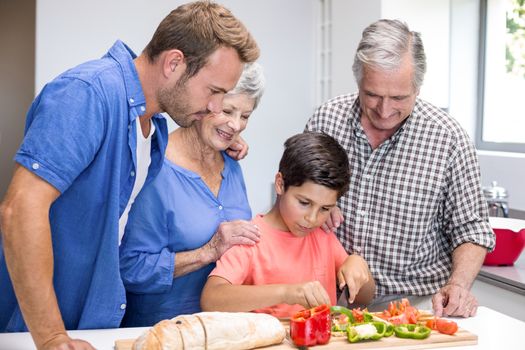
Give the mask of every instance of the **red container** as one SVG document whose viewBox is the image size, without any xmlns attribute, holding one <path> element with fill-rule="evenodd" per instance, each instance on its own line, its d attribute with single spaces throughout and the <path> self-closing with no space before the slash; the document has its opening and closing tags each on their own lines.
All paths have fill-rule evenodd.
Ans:
<svg viewBox="0 0 525 350">
<path fill-rule="evenodd" d="M 487 254 L 484 261 L 483 265 L 513 265 L 522 252 L 525 246 L 525 220 L 512 219 L 496 217 L 491 217 L 490 220 L 491 225 L 496 236 L 496 246 L 493 252 Z"/>
</svg>

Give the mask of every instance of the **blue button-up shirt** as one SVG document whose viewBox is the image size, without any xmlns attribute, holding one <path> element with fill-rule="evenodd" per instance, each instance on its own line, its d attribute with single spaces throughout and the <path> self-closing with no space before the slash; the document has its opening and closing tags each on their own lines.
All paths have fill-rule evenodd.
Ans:
<svg viewBox="0 0 525 350">
<path fill-rule="evenodd" d="M 200 306 L 200 296 L 208 275 L 215 266 L 214 262 L 189 273 L 174 278 L 175 264 L 179 253 L 197 249 L 208 243 L 222 222 L 241 219 L 250 221 L 251 215 L 243 176 L 240 164 L 223 153 L 224 165 L 221 184 L 217 196 L 211 191 L 198 174 L 173 163 L 166 159 L 160 172 L 153 182 L 140 193 L 132 207 L 120 249 L 121 274 L 128 293 L 128 307 L 123 322 L 123 326 L 151 326 L 163 319 L 201 311 Z"/>
<path fill-rule="evenodd" d="M 30 108 L 27 117 L 24 140 L 15 157 L 17 162 L 59 190 L 61 194 L 53 204 L 49 213 L 54 255 L 54 286 L 63 320 L 67 329 L 109 328 L 119 326 L 126 307 L 125 291 L 119 271 L 118 221 L 129 199 L 134 184 L 136 168 L 136 123 L 145 110 L 145 99 L 133 60 L 137 56 L 124 44 L 118 40 L 104 57 L 85 63 L 64 73 L 45 86 Z M 4 255 L 0 255 L 0 331 L 27 331 L 13 291 L 5 265 Z M 150 182 L 160 170 L 167 141 L 167 128 L 165 119 L 159 114 L 152 119 L 156 129 L 152 139 L 151 162 L 146 183 Z"/>
</svg>

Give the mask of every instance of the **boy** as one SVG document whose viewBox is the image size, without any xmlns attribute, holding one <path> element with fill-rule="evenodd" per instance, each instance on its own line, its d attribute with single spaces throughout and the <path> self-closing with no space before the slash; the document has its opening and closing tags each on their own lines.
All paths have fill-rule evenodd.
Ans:
<svg viewBox="0 0 525 350">
<path fill-rule="evenodd" d="M 309 308 L 322 304 L 336 304 L 336 278 L 339 289 L 348 286 L 350 293 L 348 303 L 366 304 L 372 300 L 375 289 L 375 284 L 364 259 L 355 255 L 349 257 L 335 235 L 321 230 L 320 226 L 325 222 L 340 196 L 347 191 L 349 180 L 349 167 L 346 153 L 334 138 L 320 133 L 302 133 L 289 138 L 285 143 L 285 149 L 275 179 L 276 201 L 272 209 L 265 215 L 258 215 L 252 222 L 260 228 L 261 240 L 254 246 L 240 245 L 230 248 L 217 262 L 217 266 L 210 274 L 201 297 L 201 308 L 206 311 L 252 311 L 269 313 L 277 317 L 287 317 L 304 308 Z"/>
</svg>

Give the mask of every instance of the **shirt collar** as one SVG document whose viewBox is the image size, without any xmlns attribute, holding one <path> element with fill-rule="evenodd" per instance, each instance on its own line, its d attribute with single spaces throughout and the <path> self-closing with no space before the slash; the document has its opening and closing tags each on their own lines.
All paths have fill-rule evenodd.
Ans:
<svg viewBox="0 0 525 350">
<path fill-rule="evenodd" d="M 128 106 L 131 108 L 135 108 L 141 106 L 145 106 L 146 103 L 145 98 L 135 65 L 133 61 L 137 56 L 126 44 L 119 40 L 117 40 L 108 52 L 108 55 L 115 60 L 122 70 L 125 87 Z M 131 112 L 129 115 L 131 121 L 136 117 Z"/>
</svg>

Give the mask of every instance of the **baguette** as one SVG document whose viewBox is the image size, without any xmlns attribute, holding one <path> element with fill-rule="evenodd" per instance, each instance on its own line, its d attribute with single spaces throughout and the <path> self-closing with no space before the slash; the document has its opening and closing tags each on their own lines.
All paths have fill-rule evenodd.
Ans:
<svg viewBox="0 0 525 350">
<path fill-rule="evenodd" d="M 238 312 L 234 313 L 222 312 L 203 312 L 190 315 L 181 315 L 169 320 L 164 320 L 156 324 L 137 339 L 133 345 L 133 350 L 183 350 L 187 349 L 204 350 L 211 350 L 226 349 L 237 350 L 250 349 L 282 343 L 286 335 L 286 330 L 278 319 L 270 315 L 259 313 Z"/>
</svg>

